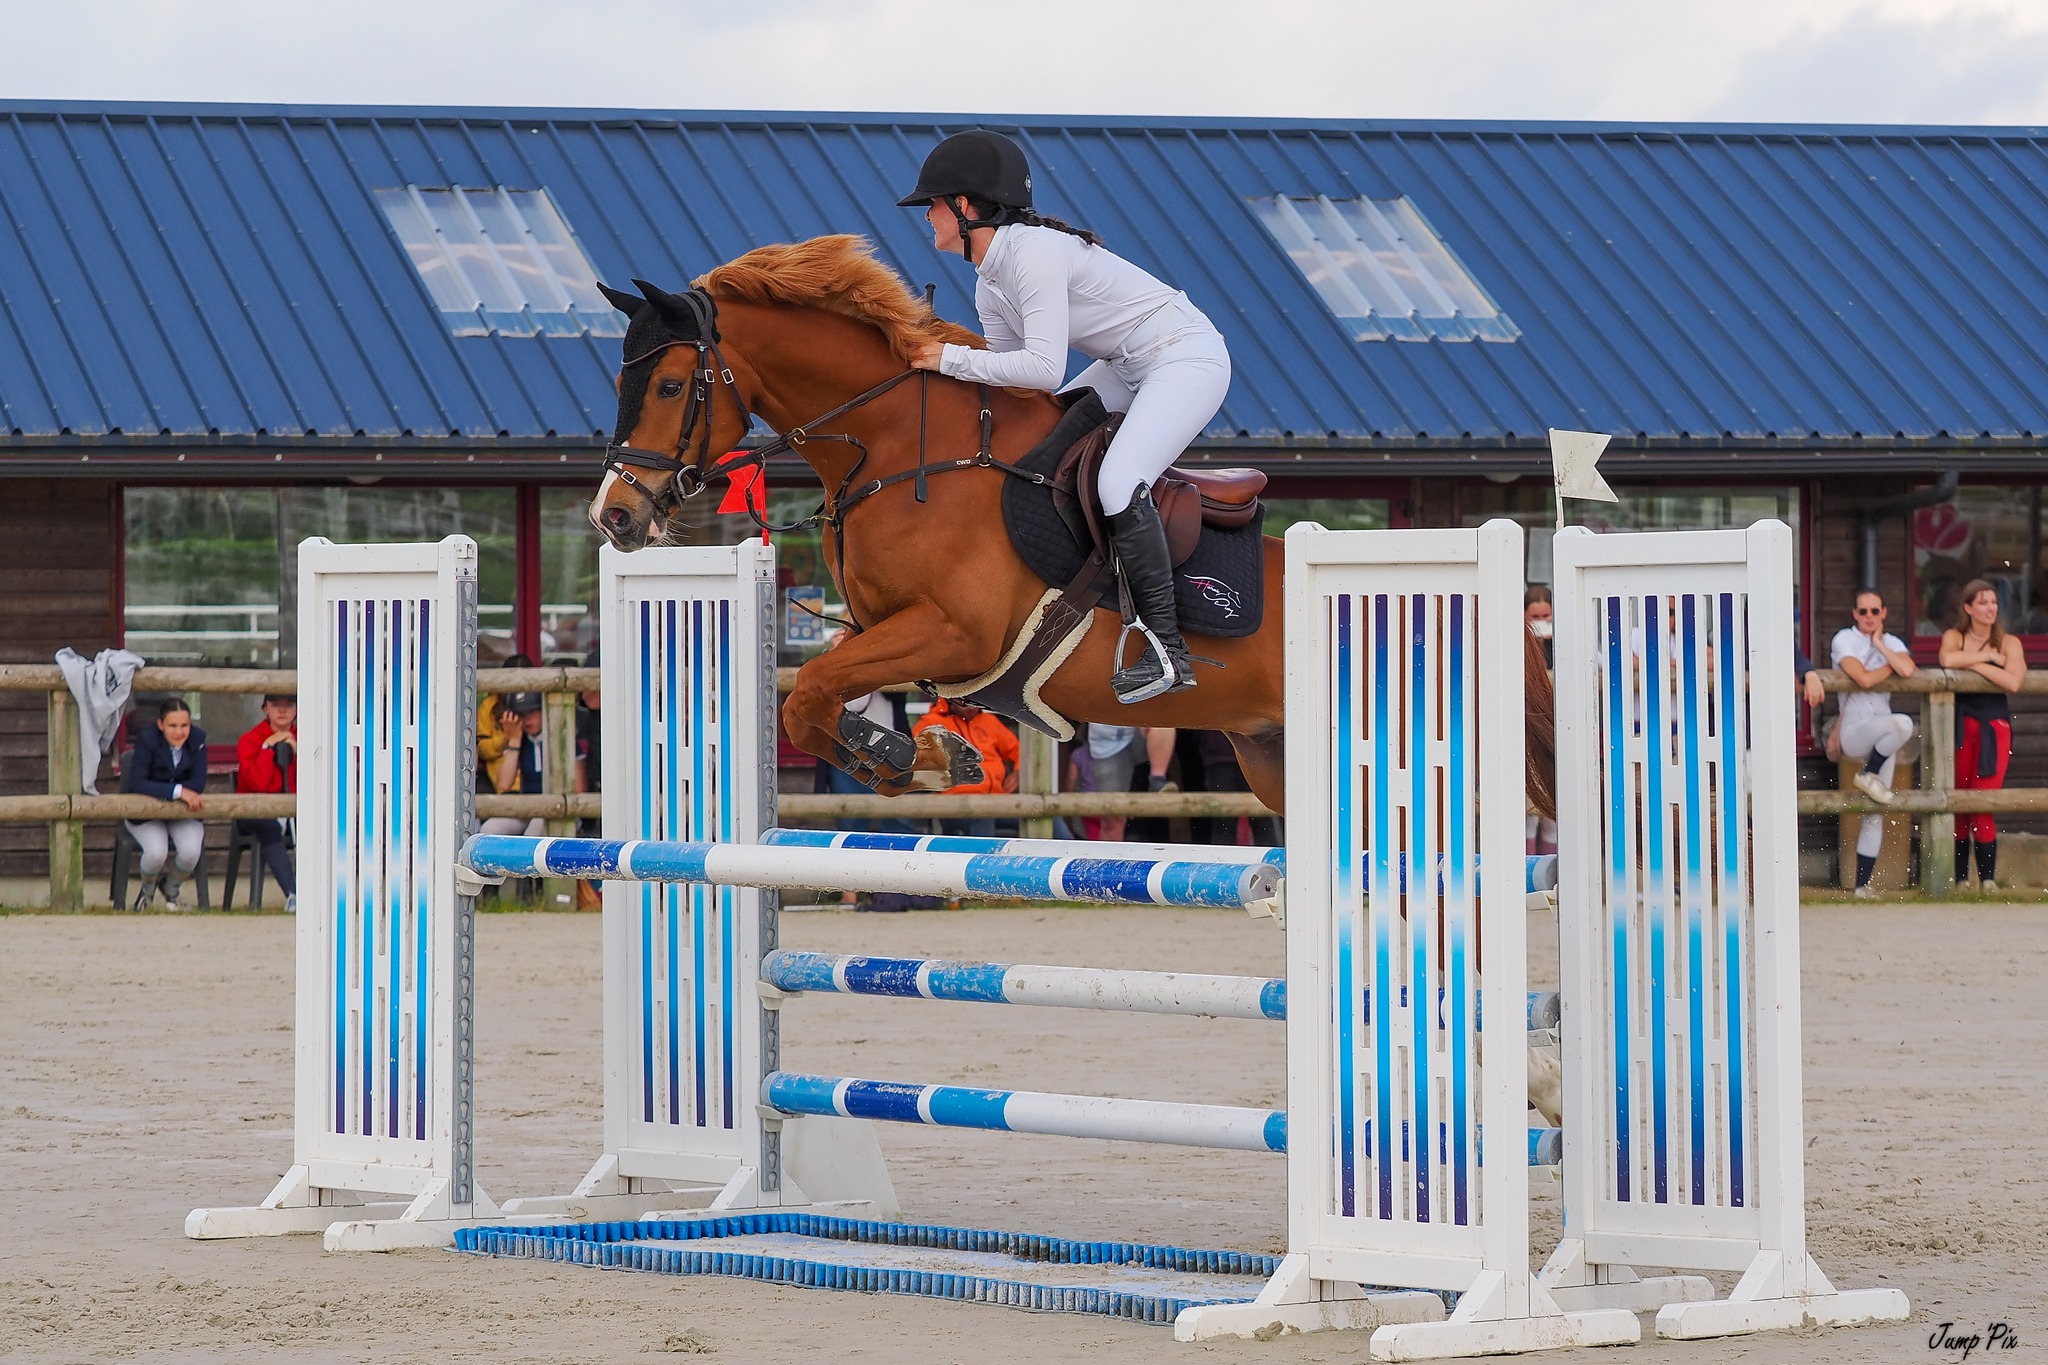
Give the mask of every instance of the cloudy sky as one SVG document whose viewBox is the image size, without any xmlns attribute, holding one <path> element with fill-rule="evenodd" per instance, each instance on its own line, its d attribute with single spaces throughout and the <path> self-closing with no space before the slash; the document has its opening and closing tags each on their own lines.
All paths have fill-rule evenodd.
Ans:
<svg viewBox="0 0 2048 1365">
<path fill-rule="evenodd" d="M 733 109 L 1341 117 L 1980 123 L 2048 122 L 2048 0 L 1255 0 L 726 0 L 342 0 L 72 0 L 7 6 L 5 98 Z"/>
</svg>

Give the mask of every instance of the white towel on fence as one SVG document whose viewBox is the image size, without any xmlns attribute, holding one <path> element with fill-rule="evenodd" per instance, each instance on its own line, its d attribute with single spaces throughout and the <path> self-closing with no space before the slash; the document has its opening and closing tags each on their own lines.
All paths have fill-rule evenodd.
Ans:
<svg viewBox="0 0 2048 1365">
<path fill-rule="evenodd" d="M 97 795 L 97 774 L 102 757 L 110 747 L 128 703 L 133 676 L 146 662 L 141 656 L 124 649 L 105 649 L 88 661 L 67 646 L 54 656 L 78 705 L 82 792 Z"/>
</svg>

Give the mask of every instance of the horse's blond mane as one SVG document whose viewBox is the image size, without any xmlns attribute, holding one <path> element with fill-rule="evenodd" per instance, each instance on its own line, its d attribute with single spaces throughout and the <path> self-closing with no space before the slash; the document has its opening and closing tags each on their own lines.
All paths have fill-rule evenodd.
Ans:
<svg viewBox="0 0 2048 1365">
<path fill-rule="evenodd" d="M 799 242 L 762 246 L 708 272 L 695 282 L 720 299 L 815 307 L 878 327 L 898 360 L 908 365 L 918 347 L 933 340 L 985 348 L 985 339 L 967 329 L 935 317 L 895 271 L 875 257 L 870 241 L 855 234 L 834 234 Z"/>
</svg>

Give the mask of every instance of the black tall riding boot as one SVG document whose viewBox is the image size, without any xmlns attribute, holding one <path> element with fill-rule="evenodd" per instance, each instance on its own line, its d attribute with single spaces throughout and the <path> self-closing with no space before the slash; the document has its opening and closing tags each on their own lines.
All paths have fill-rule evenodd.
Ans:
<svg viewBox="0 0 2048 1365">
<path fill-rule="evenodd" d="M 1126 509 L 1109 517 L 1115 555 L 1139 623 L 1136 629 L 1145 646 L 1139 656 L 1126 667 L 1120 667 L 1111 681 L 1119 702 L 1132 704 L 1196 685 L 1192 665 L 1179 627 L 1171 558 L 1163 527 L 1148 486 L 1140 486 Z M 1120 637 L 1116 661 L 1121 664 L 1124 637 Z"/>
</svg>

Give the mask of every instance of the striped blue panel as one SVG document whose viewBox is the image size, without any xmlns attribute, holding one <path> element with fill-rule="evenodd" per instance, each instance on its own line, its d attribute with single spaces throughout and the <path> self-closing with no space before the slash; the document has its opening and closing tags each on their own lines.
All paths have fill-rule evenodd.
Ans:
<svg viewBox="0 0 2048 1365">
<path fill-rule="evenodd" d="M 1007 968 L 999 964 L 947 963 L 933 966 L 926 975 L 927 989 L 932 997 L 946 1000 L 991 1003 L 1001 1003 L 1007 1000 Z"/>
<path fill-rule="evenodd" d="M 731 842 L 737 835 L 739 815 L 733 775 L 733 757 L 739 746 L 733 723 L 737 700 L 734 686 L 732 650 L 734 645 L 730 602 L 721 598 L 716 607 L 718 681 L 713 693 L 718 719 L 717 766 L 717 797 L 718 825 L 712 837 Z M 739 987 L 739 937 L 736 921 L 740 893 L 735 887 L 718 887 L 721 1009 L 720 1063 L 722 1127 L 734 1128 L 736 1099 L 735 1068 L 738 1049 L 735 1033 L 739 1020 L 737 994 Z"/>
<path fill-rule="evenodd" d="M 1357 1214 L 1359 1138 L 1356 1015 L 1365 1006 L 1359 992 L 1355 907 L 1359 898 L 1356 730 L 1357 660 L 1363 652 L 1354 647 L 1354 597 L 1344 593 L 1325 605 L 1335 615 L 1335 645 L 1330 667 L 1334 678 L 1331 690 L 1333 754 L 1331 781 L 1331 866 L 1335 972 L 1335 1042 L 1338 1095 L 1338 1153 L 1337 1192 L 1340 1212 L 1348 1218 Z"/>
<path fill-rule="evenodd" d="M 691 601 L 682 606 L 686 643 L 689 732 L 688 827 L 679 837 L 696 842 L 708 839 L 712 797 L 706 720 L 709 683 L 705 654 L 703 601 Z M 710 1000 L 707 993 L 711 889 L 695 886 L 680 888 L 682 901 L 688 907 L 691 953 L 690 1001 L 692 1118 L 696 1126 L 706 1126 L 708 1103 L 708 1039 Z M 674 986 L 679 995 L 683 986 L 679 979 Z"/>
<path fill-rule="evenodd" d="M 1438 698 L 1431 662 L 1431 598 L 1415 593 L 1409 597 L 1408 641 L 1410 690 L 1406 699 L 1408 718 L 1406 761 L 1410 780 L 1408 822 L 1410 847 L 1404 851 L 1417 869 L 1437 866 L 1430 836 L 1437 803 L 1431 799 L 1430 778 L 1436 774 L 1431 762 L 1430 729 Z M 1410 1012 L 1409 1107 L 1418 1134 L 1432 1131 L 1429 1099 L 1433 1081 L 1429 1010 L 1417 1007 Z M 1426 999 L 1434 955 L 1430 932 L 1438 918 L 1418 875 L 1407 921 L 1410 954 L 1409 987 L 1412 999 Z M 1416 1222 L 1430 1222 L 1431 1167 L 1425 1150 L 1418 1153 L 1411 1172 Z"/>
<path fill-rule="evenodd" d="M 350 852 L 358 861 L 360 879 L 349 909 L 357 924 L 359 961 L 354 986 L 357 996 L 352 1013 L 359 1023 L 359 1045 L 352 1057 L 361 1106 L 356 1120 L 362 1135 L 373 1132 L 372 1058 L 375 1054 L 374 1028 L 377 1015 L 372 998 L 375 978 L 377 869 L 376 843 L 379 808 L 377 790 L 379 775 L 379 685 L 376 602 L 363 603 L 361 644 L 357 654 L 361 662 L 359 731 L 361 748 L 359 807 L 361 815 Z"/>
<path fill-rule="evenodd" d="M 384 1048 L 387 1093 L 385 1097 L 386 1135 L 400 1136 L 399 1106 L 402 1093 L 399 1070 L 402 1050 L 401 1012 L 405 998 L 401 985 L 405 925 L 404 846 L 407 777 L 414 770 L 404 751 L 404 704 L 410 690 L 405 678 L 406 618 L 405 603 L 392 601 L 388 644 L 390 665 L 387 693 L 389 704 L 387 731 L 390 760 L 387 772 L 387 821 L 384 846 L 388 924 L 385 971 L 386 1025 Z"/>
<path fill-rule="evenodd" d="M 424 1139 L 431 1114 L 426 1089 L 426 1035 L 431 1024 L 427 942 L 429 894 L 434 871 L 429 842 L 433 802 L 423 742 L 431 737 L 427 604 L 415 598 L 332 600 L 333 672 L 326 681 L 333 709 L 334 807 L 329 862 L 333 879 L 330 1044 L 333 1090 L 325 1124 L 331 1132 L 404 1140 Z"/>
<path fill-rule="evenodd" d="M 353 725 L 356 694 L 351 666 L 359 651 L 352 648 L 355 611 L 350 601 L 335 602 L 334 727 L 330 741 L 335 759 L 334 795 L 335 827 L 329 856 L 334 880 L 332 990 L 334 1011 L 330 1043 L 333 1050 L 334 1094 L 331 1132 L 348 1132 L 348 966 L 350 947 L 350 906 L 356 860 L 351 856 L 355 811 L 351 799 L 360 752 L 355 740 Z"/>
<path fill-rule="evenodd" d="M 414 882 L 414 1085 L 415 1139 L 424 1140 L 428 1132 L 427 1041 L 431 1028 L 428 1014 L 434 870 L 431 847 L 431 812 L 454 795 L 435 792 L 432 778 L 437 769 L 430 756 L 439 752 L 440 736 L 435 732 L 431 690 L 433 672 L 431 600 L 419 602 L 415 687 L 417 757 L 412 863 Z M 468 716 L 456 716 L 450 722 L 467 728 L 472 722 Z"/>
<path fill-rule="evenodd" d="M 1613 1058 L 1615 1197 L 1621 1201 L 1631 1200 L 1633 1139 L 1629 1084 L 1631 1072 L 1630 950 L 1631 842 L 1629 835 L 1633 811 L 1628 744 L 1632 732 L 1625 688 L 1628 680 L 1622 597 L 1595 599 L 1595 612 L 1604 615 L 1607 624 L 1604 672 L 1606 706 L 1603 717 L 1605 771 L 1608 793 L 1608 876 L 1607 897 L 1610 920 L 1612 1000 L 1608 1025 Z"/>
<path fill-rule="evenodd" d="M 640 813 L 636 834 L 642 837 L 654 837 L 657 777 L 655 750 L 658 721 L 653 655 L 654 645 L 650 603 L 644 600 L 637 603 L 635 644 L 638 658 L 638 710 L 641 739 L 637 777 Z M 667 894 L 667 888 L 644 882 L 640 888 L 640 972 L 639 977 L 641 1114 L 643 1122 L 653 1123 L 655 1116 L 655 1021 L 654 1017 L 655 897 Z"/>
<path fill-rule="evenodd" d="M 1394 937 L 1400 927 L 1393 881 L 1399 850 L 1395 837 L 1393 786 L 1397 739 L 1392 697 L 1398 680 L 1391 642 L 1391 598 L 1374 596 L 1371 654 L 1373 799 L 1370 806 L 1372 862 L 1370 915 L 1373 989 L 1381 1005 L 1371 1019 L 1374 1054 L 1373 1120 L 1377 1125 L 1377 1189 L 1380 1219 L 1393 1219 L 1396 1158 L 1391 1135 L 1394 1128 L 1394 1011 L 1387 1003 L 1396 999 Z"/>
<path fill-rule="evenodd" d="M 1446 720 L 1447 724 L 1446 880 L 1447 990 L 1452 1006 L 1450 1019 L 1452 1132 L 1448 1155 L 1452 1168 L 1452 1220 L 1461 1225 L 1471 1222 L 1471 1168 L 1474 1158 L 1467 1135 L 1473 1119 L 1469 1098 L 1477 1081 L 1474 1053 L 1475 1031 L 1481 1027 L 1479 990 L 1471 971 L 1471 943 L 1477 939 L 1476 908 L 1471 880 L 1479 862 L 1474 854 L 1471 803 L 1457 794 L 1476 793 L 1478 785 L 1467 745 L 1468 724 L 1476 731 L 1476 717 L 1466 715 L 1475 698 L 1466 681 L 1472 661 L 1467 652 L 1465 596 L 1455 595 L 1449 601 Z M 1534 858 L 1525 863 L 1525 891 L 1532 880 Z M 1495 667 L 1514 667 L 1518 661 L 1499 660 Z"/>
<path fill-rule="evenodd" d="M 1719 594 L 1721 686 L 1718 691 L 1718 725 L 1721 748 L 1719 777 L 1722 917 L 1723 937 L 1721 990 L 1724 998 L 1728 1105 L 1729 1195 L 1732 1207 L 1746 1204 L 1746 1125 L 1747 1121 L 1743 987 L 1747 972 L 1743 941 L 1744 914 L 1750 899 L 1742 862 L 1747 824 L 1747 787 L 1741 755 L 1747 748 L 1747 735 L 1740 732 L 1748 713 L 1735 675 L 1739 658 L 1747 674 L 1747 640 L 1738 638 L 1734 593 Z M 1746 601 L 1741 623 L 1747 626 Z"/>
<path fill-rule="evenodd" d="M 1671 1042 L 1669 1031 L 1667 966 L 1670 907 L 1667 847 L 1669 810 L 1663 784 L 1672 746 L 1671 721 L 1665 714 L 1668 651 L 1663 597 L 1653 594 L 1640 598 L 1643 614 L 1643 735 L 1645 746 L 1644 840 L 1643 857 L 1649 957 L 1645 994 L 1650 1013 L 1648 1042 L 1651 1077 L 1652 1169 L 1655 1202 L 1669 1201 L 1669 1069 Z"/>
<path fill-rule="evenodd" d="M 846 962 L 843 973 L 846 989 L 854 993 L 915 998 L 921 995 L 918 978 L 921 961 L 914 959 L 861 957 Z"/>
<path fill-rule="evenodd" d="M 1707 1093 L 1705 1034 L 1704 914 L 1706 910 L 1705 831 L 1707 796 L 1702 752 L 1703 733 L 1699 598 L 1690 592 L 1680 597 L 1682 642 L 1682 728 L 1685 799 L 1682 896 L 1685 919 L 1685 979 L 1688 1009 L 1686 1039 L 1692 1203 L 1705 1204 Z"/>
</svg>

